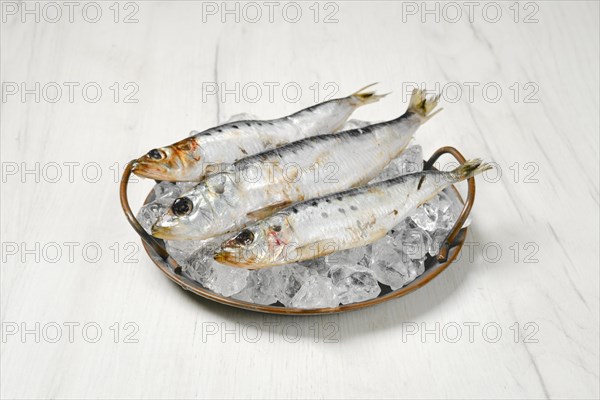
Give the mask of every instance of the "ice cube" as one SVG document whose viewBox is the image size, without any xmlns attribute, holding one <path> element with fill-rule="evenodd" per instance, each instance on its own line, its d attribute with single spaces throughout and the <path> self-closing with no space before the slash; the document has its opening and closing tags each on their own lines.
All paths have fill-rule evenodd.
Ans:
<svg viewBox="0 0 600 400">
<path fill-rule="evenodd" d="M 278 301 L 287 306 L 291 306 L 292 300 L 297 293 L 310 276 L 315 276 L 319 274 L 316 271 L 299 264 L 292 264 L 278 267 L 273 267 L 274 277 L 274 288 L 273 292 Z"/>
<path fill-rule="evenodd" d="M 432 240 L 430 247 L 429 253 L 433 256 L 437 255 L 442 245 L 452 229 L 455 225 L 462 210 L 463 206 L 456 194 L 449 190 L 447 190 L 439 194 L 434 203 L 438 209 L 438 216 L 435 231 L 431 234 Z M 463 226 L 467 226 L 470 224 L 470 220 L 464 223 Z"/>
<path fill-rule="evenodd" d="M 221 242 L 221 237 L 216 237 L 201 242 L 199 247 L 186 259 L 181 264 L 183 273 L 205 287 L 215 292 L 227 297 L 239 292 L 246 287 L 249 271 L 241 268 L 232 267 L 221 264 L 215 261 L 213 257 Z M 189 250 L 186 246 L 176 242 L 178 247 L 177 251 L 182 251 L 178 257 L 184 252 Z M 176 255 L 170 253 L 172 256 Z"/>
<path fill-rule="evenodd" d="M 422 147 L 419 145 L 414 145 L 406 148 L 404 152 L 400 156 L 393 160 L 393 162 L 397 167 L 401 176 L 407 174 L 419 172 L 423 170 L 423 156 Z"/>
<path fill-rule="evenodd" d="M 428 252 L 431 256 L 436 256 L 439 252 L 444 242 L 448 235 L 448 232 L 440 230 L 438 230 L 431 236 L 432 238 Z"/>
<path fill-rule="evenodd" d="M 311 275 L 302 285 L 291 301 L 291 307 L 309 309 L 315 308 L 334 307 L 338 306 L 340 302 L 332 283 L 331 279 L 329 278 L 318 275 Z"/>
<path fill-rule="evenodd" d="M 378 296 L 381 290 L 377 280 L 372 270 L 359 265 L 341 265 L 333 267 L 330 271 L 330 275 L 338 297 L 342 304 L 346 304 L 364 301 Z"/>
<path fill-rule="evenodd" d="M 145 205 L 141 207 L 136 217 L 136 218 L 141 225 L 146 231 L 146 232 L 151 233 L 151 228 L 160 216 L 164 214 L 168 209 L 169 205 L 162 204 L 161 202 L 153 202 Z"/>
<path fill-rule="evenodd" d="M 390 236 L 386 236 L 373 244 L 371 268 L 378 281 L 389 286 L 394 290 L 403 286 L 414 279 L 424 271 L 424 265 L 423 260 L 418 260 L 412 259 L 407 255 L 396 250 L 393 243 L 394 239 Z"/>
<path fill-rule="evenodd" d="M 153 187 L 154 197 L 154 202 L 163 200 L 168 199 L 175 199 L 181 190 L 175 182 L 162 181 L 158 183 Z"/>
<path fill-rule="evenodd" d="M 153 189 L 155 196 L 154 201 L 158 201 L 164 203 L 170 203 L 180 196 L 181 193 L 196 185 L 198 182 L 171 182 L 163 181 L 156 184 Z"/>
<path fill-rule="evenodd" d="M 274 273 L 272 268 L 267 268 L 258 270 L 250 271 L 248 276 L 247 285 L 242 291 L 232 296 L 237 299 L 253 303 L 265 305 L 269 305 L 277 302 L 274 292 L 275 278 Z"/>
<path fill-rule="evenodd" d="M 212 269 L 212 274 L 207 284 L 209 288 L 215 292 L 227 297 L 231 296 L 239 292 L 246 287 L 249 274 L 249 270 L 241 268 L 232 267 L 220 264 L 213 260 L 209 265 Z"/>
<path fill-rule="evenodd" d="M 395 178 L 401 175 L 400 171 L 398 167 L 394 162 L 390 162 L 386 168 L 374 179 L 370 182 L 373 183 L 379 182 Z"/>
<path fill-rule="evenodd" d="M 420 275 L 424 273 L 425 270 L 424 259 L 417 260 L 413 259 L 407 259 L 401 255 L 401 260 L 403 260 L 403 265 L 405 265 L 407 269 L 408 273 L 408 277 L 405 282 L 406 284 L 412 281 Z"/>
<path fill-rule="evenodd" d="M 438 211 L 442 213 L 446 213 L 452 206 L 452 201 L 449 196 L 445 191 L 442 191 L 436 196 L 435 201 Z"/>
<path fill-rule="evenodd" d="M 382 171 L 380 175 L 371 181 L 372 183 L 392 179 L 402 175 L 422 171 L 423 167 L 423 162 L 422 149 L 420 145 L 414 145 L 406 148 L 404 152 L 399 156 L 391 161 L 386 168 Z"/>
<path fill-rule="evenodd" d="M 307 268 L 307 269 L 316 271 L 316 273 L 322 276 L 327 276 L 331 265 L 327 261 L 327 257 L 322 257 L 314 259 L 300 262 L 299 264 Z"/>
<path fill-rule="evenodd" d="M 405 254 L 411 259 L 415 259 L 419 260 L 424 258 L 427 254 L 431 247 L 431 236 L 425 231 L 419 228 L 412 229 L 404 229 L 398 233 L 394 239 L 394 245 L 396 250 Z"/>
<path fill-rule="evenodd" d="M 372 253 L 370 267 L 379 282 L 383 283 L 389 286 L 394 286 L 402 285 L 403 280 L 396 275 L 400 274 L 394 269 L 394 265 L 398 263 L 399 256 L 393 245 L 393 238 L 386 235 L 381 239 L 372 244 Z"/>
<path fill-rule="evenodd" d="M 220 264 L 211 259 L 203 263 L 200 258 L 189 263 L 184 270 L 185 274 L 203 286 L 223 296 L 228 297 L 239 292 L 246 287 L 249 271 L 245 269 L 232 267 Z"/>
<path fill-rule="evenodd" d="M 404 219 L 397 225 L 388 232 L 388 235 L 395 239 L 400 233 L 407 229 L 412 229 L 417 227 L 416 225 L 409 216 Z"/>
<path fill-rule="evenodd" d="M 357 265 L 368 266 L 369 261 L 370 257 L 370 248 L 367 246 L 363 246 L 340 251 L 325 257 L 325 261 L 330 267 L 338 265 Z"/>
<path fill-rule="evenodd" d="M 410 215 L 410 219 L 414 222 L 416 226 L 428 232 L 432 232 L 436 229 L 438 217 L 438 212 L 434 205 L 430 203 L 425 203 L 419 207 Z"/>
<path fill-rule="evenodd" d="M 416 277 L 424 272 L 424 264 L 422 260 L 411 260 L 404 256 L 396 254 L 395 257 L 399 257 L 394 261 L 382 257 L 374 262 L 371 268 L 378 281 L 389 286 L 393 290 L 399 289 L 416 278 Z M 398 261 L 398 260 L 402 260 L 404 258 L 408 262 Z"/>
<path fill-rule="evenodd" d="M 437 196 L 435 205 L 437 206 L 438 212 L 438 216 L 436 229 L 448 232 L 453 228 L 462 210 L 463 205 L 459 201 L 456 195 L 442 192 Z"/>
<path fill-rule="evenodd" d="M 209 239 L 209 240 L 165 240 L 167 252 L 180 264 L 184 264 L 186 261 L 193 253 L 202 248 L 210 250 L 205 248 L 211 246 L 216 250 L 218 247 L 218 243 L 214 243 L 214 241 Z"/>
<path fill-rule="evenodd" d="M 199 249 L 185 260 L 181 265 L 183 273 L 190 278 L 199 283 L 203 286 L 208 288 L 212 278 L 213 270 L 211 266 L 212 258 L 207 252 L 202 249 Z"/>
</svg>

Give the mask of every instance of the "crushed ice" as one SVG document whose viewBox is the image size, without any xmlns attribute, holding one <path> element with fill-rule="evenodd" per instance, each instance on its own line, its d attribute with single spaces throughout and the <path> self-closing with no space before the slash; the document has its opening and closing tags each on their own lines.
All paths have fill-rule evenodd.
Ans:
<svg viewBox="0 0 600 400">
<path fill-rule="evenodd" d="M 219 264 L 212 257 L 222 241 L 222 237 L 199 241 L 166 241 L 167 251 L 182 266 L 183 274 L 218 294 L 248 302 L 265 305 L 280 303 L 287 307 L 307 308 L 335 307 L 341 304 L 348 304 L 376 298 L 382 290 L 381 284 L 389 286 L 393 290 L 403 287 L 424 272 L 426 258 L 437 254 L 441 245 L 460 214 L 462 207 L 457 198 L 449 191 L 445 191 L 417 209 L 383 238 L 370 245 L 343 251 L 321 258 L 294 264 L 251 271 Z M 146 231 L 181 192 L 194 184 L 161 182 L 154 187 L 155 200 L 139 209 L 138 219 Z M 422 146 L 414 145 L 408 147 L 402 155 L 391 162 L 373 182 L 389 179 L 400 175 L 421 171 L 423 167 Z M 360 125 L 360 121 L 350 121 L 350 124 Z"/>
</svg>

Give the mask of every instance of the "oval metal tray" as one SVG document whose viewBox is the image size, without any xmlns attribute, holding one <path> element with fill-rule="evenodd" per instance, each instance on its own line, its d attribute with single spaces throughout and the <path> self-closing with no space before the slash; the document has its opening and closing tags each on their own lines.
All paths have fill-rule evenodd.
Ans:
<svg viewBox="0 0 600 400">
<path fill-rule="evenodd" d="M 324 314 L 336 313 L 355 310 L 374 305 L 403 296 L 425 285 L 447 268 L 457 257 L 464 243 L 468 228 L 463 226 L 473 206 L 475 194 L 475 181 L 473 177 L 468 179 L 468 192 L 466 202 L 462 198 L 455 186 L 451 187 L 464 205 L 455 225 L 440 248 L 440 252 L 437 257 L 430 257 L 425 264 L 425 272 L 405 286 L 396 290 L 383 290 L 378 297 L 366 301 L 342 305 L 336 307 L 309 309 L 292 308 L 283 306 L 255 304 L 219 295 L 205 288 L 198 283 L 182 275 L 180 266 L 168 253 L 162 240 L 149 235 L 139 223 L 130 208 L 127 196 L 127 188 L 133 165 L 131 161 L 125 168 L 120 186 L 120 199 L 123 210 L 129 222 L 141 238 L 144 247 L 151 259 L 166 276 L 181 287 L 207 299 L 231 306 L 248 310 L 274 314 L 301 315 Z M 450 154 L 460 163 L 464 163 L 465 159 L 459 151 L 452 147 L 444 147 L 437 150 L 424 164 L 424 169 L 434 169 L 433 165 L 441 155 Z M 152 191 L 145 202 L 150 202 L 152 195 Z"/>
</svg>

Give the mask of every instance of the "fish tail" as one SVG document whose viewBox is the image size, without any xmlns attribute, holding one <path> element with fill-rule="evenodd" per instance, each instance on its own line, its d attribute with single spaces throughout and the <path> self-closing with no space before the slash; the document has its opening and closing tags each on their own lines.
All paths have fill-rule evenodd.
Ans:
<svg viewBox="0 0 600 400">
<path fill-rule="evenodd" d="M 451 176 L 453 181 L 458 182 L 465 180 L 473 176 L 493 168 L 491 164 L 483 162 L 480 158 L 467 161 L 455 169 L 449 172 Z"/>
<path fill-rule="evenodd" d="M 427 98 L 425 90 L 417 89 L 413 89 L 408 108 L 406 113 L 412 113 L 418 115 L 422 118 L 422 123 L 426 122 L 435 115 L 442 110 L 441 108 L 432 113 L 433 109 L 437 106 L 441 95 L 438 95 L 433 97 Z"/>
<path fill-rule="evenodd" d="M 377 84 L 378 83 L 372 83 L 372 84 L 365 86 L 349 96 L 351 99 L 354 106 L 359 107 L 368 104 L 372 103 L 377 102 L 382 98 L 388 95 L 389 93 L 379 95 L 374 92 L 376 91 L 364 91 L 367 89 Z"/>
</svg>

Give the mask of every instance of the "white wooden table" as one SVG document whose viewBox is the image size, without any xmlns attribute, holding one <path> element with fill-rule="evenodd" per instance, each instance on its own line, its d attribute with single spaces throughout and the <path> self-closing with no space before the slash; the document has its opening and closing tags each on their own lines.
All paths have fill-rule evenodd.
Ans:
<svg viewBox="0 0 600 400">
<path fill-rule="evenodd" d="M 597 2 L 450 3 L 390 2 L 269 3 L 173 2 L 22 3 L 2 1 L 1 52 L 2 265 L 1 274 L 1 398 L 461 398 L 599 398 L 599 293 L 598 212 L 599 6 Z M 392 91 L 384 101 L 357 111 L 355 118 L 380 121 L 403 113 L 412 83 L 443 91 L 445 111 L 422 128 L 417 139 L 428 155 L 442 145 L 453 145 L 466 155 L 495 161 L 502 176 L 480 177 L 472 227 L 460 260 L 427 286 L 409 296 L 361 311 L 340 315 L 300 318 L 269 316 L 233 309 L 196 298 L 168 281 L 151 262 L 121 212 L 118 197 L 119 174 L 126 162 L 154 147 L 174 142 L 192 130 L 208 128 L 236 113 L 247 112 L 266 118 L 282 116 L 333 95 L 344 96 L 376 80 L 381 92 Z M 143 181 L 131 185 L 131 202 L 138 207 L 152 183 Z"/>
</svg>

